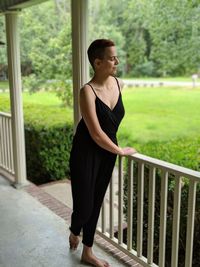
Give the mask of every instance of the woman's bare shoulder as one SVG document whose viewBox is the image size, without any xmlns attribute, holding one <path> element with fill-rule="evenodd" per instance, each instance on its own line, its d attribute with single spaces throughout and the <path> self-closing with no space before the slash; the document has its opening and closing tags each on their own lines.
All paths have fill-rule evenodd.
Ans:
<svg viewBox="0 0 200 267">
<path fill-rule="evenodd" d="M 80 90 L 80 98 L 86 98 L 93 99 L 95 96 L 93 91 L 90 85 L 89 84 L 85 84 Z"/>
</svg>

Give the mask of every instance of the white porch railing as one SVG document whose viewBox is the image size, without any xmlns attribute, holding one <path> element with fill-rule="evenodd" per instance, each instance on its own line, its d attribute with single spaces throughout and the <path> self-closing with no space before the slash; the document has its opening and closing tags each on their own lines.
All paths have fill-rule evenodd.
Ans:
<svg viewBox="0 0 200 267">
<path fill-rule="evenodd" d="M 185 253 L 185 267 L 192 267 L 194 227 L 196 198 L 196 187 L 200 180 L 200 172 L 195 171 L 172 164 L 136 153 L 132 156 L 128 156 L 127 195 L 127 215 L 123 214 L 124 202 L 124 180 L 125 176 L 124 167 L 124 158 L 119 157 L 118 168 L 118 203 L 114 203 L 113 184 L 111 180 L 109 191 L 109 214 L 110 220 L 106 224 L 105 215 L 105 203 L 103 204 L 101 214 L 102 218 L 101 222 L 101 226 L 97 231 L 99 234 L 143 266 L 147 266 L 166 267 L 166 245 L 167 223 L 167 215 L 169 184 L 169 180 L 174 182 L 173 203 L 173 220 L 172 225 L 171 258 L 170 267 L 177 267 L 179 259 L 179 236 L 180 223 L 182 183 L 189 182 L 189 190 L 187 216 L 186 250 Z M 155 205 L 156 191 L 158 191 L 158 179 L 159 183 L 160 201 L 159 206 L 159 216 L 155 219 Z M 155 264 L 154 255 L 155 237 L 155 230 L 159 229 L 159 241 L 156 245 L 159 251 L 157 254 L 157 264 Z M 125 222 L 127 229 L 127 240 L 123 242 L 123 226 Z M 145 237 L 147 241 L 146 246 L 146 252 L 143 251 L 144 235 L 144 228 L 147 228 Z M 114 226 L 114 218 L 115 214 L 118 218 L 118 223 Z M 133 219 L 134 215 L 137 227 L 133 229 Z M 147 221 L 145 226 L 144 225 L 144 213 L 145 211 Z M 114 235 L 114 229 L 118 231 L 117 239 Z M 144 209 L 144 202 L 148 208 Z M 113 209 L 118 206 L 117 212 Z M 155 226 L 155 221 L 160 225 Z M 126 223 L 123 218 L 127 217 Z M 145 172 L 148 168 L 148 174 Z M 145 194 L 146 200 L 143 199 Z M 155 175 L 159 172 L 159 176 Z"/>
<path fill-rule="evenodd" d="M 0 112 L 0 173 L 3 172 L 3 174 L 9 178 L 13 176 L 14 174 L 14 169 L 13 154 L 12 135 L 11 115 L 6 113 Z"/>
</svg>

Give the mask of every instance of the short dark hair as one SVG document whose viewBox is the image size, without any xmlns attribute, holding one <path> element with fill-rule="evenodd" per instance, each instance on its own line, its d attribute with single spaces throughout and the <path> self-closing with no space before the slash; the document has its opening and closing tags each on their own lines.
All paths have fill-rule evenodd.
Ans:
<svg viewBox="0 0 200 267">
<path fill-rule="evenodd" d="M 94 63 L 95 59 L 103 59 L 104 54 L 105 50 L 105 48 L 113 46 L 115 46 L 114 42 L 112 40 L 106 39 L 96 39 L 98 40 L 94 40 L 90 45 L 87 51 L 89 61 L 93 68 L 94 68 Z"/>
</svg>

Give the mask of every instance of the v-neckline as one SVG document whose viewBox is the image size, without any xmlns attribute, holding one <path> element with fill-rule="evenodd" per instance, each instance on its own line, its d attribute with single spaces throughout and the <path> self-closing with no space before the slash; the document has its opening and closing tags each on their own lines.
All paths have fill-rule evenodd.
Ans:
<svg viewBox="0 0 200 267">
<path fill-rule="evenodd" d="M 100 99 L 96 94 L 96 99 L 100 100 L 100 102 L 104 104 L 112 113 L 116 107 L 118 103 L 120 98 L 121 92 L 119 92 L 118 98 L 116 103 L 112 109 L 102 100 L 101 101 L 101 97 Z"/>
</svg>

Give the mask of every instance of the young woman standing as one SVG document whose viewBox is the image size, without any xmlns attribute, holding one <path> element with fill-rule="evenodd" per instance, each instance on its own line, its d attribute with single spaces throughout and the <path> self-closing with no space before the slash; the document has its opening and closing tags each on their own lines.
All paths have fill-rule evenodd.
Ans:
<svg viewBox="0 0 200 267">
<path fill-rule="evenodd" d="M 71 219 L 71 233 L 69 239 L 71 249 L 76 249 L 78 245 L 80 232 L 83 231 L 83 237 L 82 241 L 83 245 L 82 260 L 97 267 L 106 267 L 111 266 L 106 262 L 96 257 L 93 252 L 92 249 L 96 227 L 99 216 L 100 210 L 112 173 L 115 163 L 117 155 L 129 155 L 135 153 L 135 149 L 128 147 L 122 148 L 118 146 L 116 135 L 119 125 L 124 115 L 124 108 L 121 95 L 121 83 L 115 76 L 119 62 L 114 42 L 106 39 L 98 39 L 91 43 L 88 49 L 88 57 L 94 71 L 94 74 L 91 80 L 80 89 L 80 106 L 82 118 L 79 123 L 73 140 L 73 144 L 70 157 L 70 165 L 73 203 L 73 211 Z"/>
</svg>

